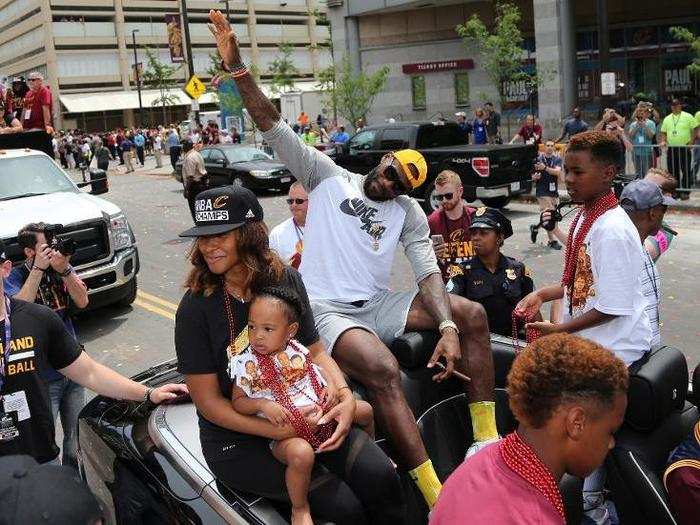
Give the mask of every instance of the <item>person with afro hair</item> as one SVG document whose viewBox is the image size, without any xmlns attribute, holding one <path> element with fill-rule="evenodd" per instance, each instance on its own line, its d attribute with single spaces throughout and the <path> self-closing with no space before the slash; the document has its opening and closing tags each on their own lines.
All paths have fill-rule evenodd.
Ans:
<svg viewBox="0 0 700 525">
<path fill-rule="evenodd" d="M 466 460 L 447 480 L 431 517 L 430 525 L 461 523 L 482 524 L 564 524 L 566 520 L 558 484 L 565 473 L 578 477 L 586 477 L 599 466 L 615 443 L 613 435 L 622 424 L 627 404 L 628 370 L 624 363 L 605 348 L 589 340 L 566 334 L 553 334 L 541 338 L 532 343 L 517 356 L 508 376 L 507 388 L 510 407 L 519 422 L 517 430 Z"/>
</svg>

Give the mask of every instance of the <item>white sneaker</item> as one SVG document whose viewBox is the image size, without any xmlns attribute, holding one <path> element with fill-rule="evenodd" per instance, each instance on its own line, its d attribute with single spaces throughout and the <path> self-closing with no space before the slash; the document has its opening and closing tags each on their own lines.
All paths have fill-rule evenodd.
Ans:
<svg viewBox="0 0 700 525">
<path fill-rule="evenodd" d="M 483 441 L 476 441 L 471 444 L 467 451 L 465 456 L 465 460 L 477 453 L 478 451 L 487 446 L 500 440 L 501 438 L 500 436 L 498 437 Z"/>
</svg>

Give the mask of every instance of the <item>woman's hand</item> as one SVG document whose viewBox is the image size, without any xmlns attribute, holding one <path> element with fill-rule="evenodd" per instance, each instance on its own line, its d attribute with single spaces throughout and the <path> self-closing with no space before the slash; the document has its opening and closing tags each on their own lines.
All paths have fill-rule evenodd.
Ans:
<svg viewBox="0 0 700 525">
<path fill-rule="evenodd" d="M 220 55 L 225 65 L 229 66 L 241 63 L 241 58 L 238 40 L 227 19 L 219 10 L 210 10 L 209 16 L 211 23 L 207 25 L 215 38 L 217 47 Z"/>
<path fill-rule="evenodd" d="M 536 291 L 525 296 L 516 306 L 514 310 L 515 310 L 516 315 L 525 319 L 531 319 L 540 311 L 543 301 Z"/>
<path fill-rule="evenodd" d="M 165 401 L 173 400 L 179 396 L 190 394 L 186 384 L 178 383 L 180 384 L 167 384 L 159 387 L 152 390 L 149 397 L 151 402 L 155 404 L 159 404 Z"/>
<path fill-rule="evenodd" d="M 355 410 L 355 399 L 349 389 L 344 389 L 344 394 L 339 403 L 329 411 L 319 420 L 318 424 L 324 424 L 333 420 L 337 421 L 337 426 L 334 432 L 329 439 L 320 445 L 317 452 L 325 452 L 334 450 L 340 447 L 350 430 L 354 416 Z"/>
<path fill-rule="evenodd" d="M 288 410 L 279 404 L 273 401 L 269 401 L 261 407 L 261 411 L 266 418 L 274 425 L 280 427 L 286 425 L 291 420 L 291 416 Z"/>
</svg>

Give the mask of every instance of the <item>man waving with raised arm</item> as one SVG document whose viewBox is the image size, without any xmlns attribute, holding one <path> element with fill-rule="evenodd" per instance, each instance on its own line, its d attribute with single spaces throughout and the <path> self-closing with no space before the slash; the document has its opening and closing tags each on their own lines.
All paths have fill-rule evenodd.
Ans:
<svg viewBox="0 0 700 525">
<path fill-rule="evenodd" d="M 417 203 L 406 194 L 424 182 L 428 166 L 420 153 L 409 149 L 387 154 L 370 174 L 363 176 L 340 168 L 327 156 L 303 144 L 258 87 L 241 60 L 238 41 L 227 20 L 219 11 L 212 11 L 210 28 L 215 37 L 224 68 L 235 80 L 246 108 L 267 142 L 309 193 L 309 210 L 306 223 L 304 255 L 300 268 L 310 299 L 318 330 L 327 348 L 345 372 L 366 386 L 379 421 L 389 434 L 403 467 L 407 468 L 431 507 L 435 503 L 441 487 L 420 437 L 413 415 L 401 390 L 398 363 L 386 345 L 406 330 L 439 329 L 441 337 L 429 362 L 430 368 L 443 359 L 446 369 L 435 374 L 434 380 L 442 381 L 458 369 L 472 377 L 466 387 L 476 443 L 469 449 L 475 451 L 485 443 L 497 439 L 494 404 L 494 373 L 486 314 L 480 305 L 459 297 L 447 295 L 432 247 L 427 220 Z M 418 286 L 412 292 L 389 292 L 390 273 L 396 248 L 400 241 L 413 269 Z"/>
</svg>

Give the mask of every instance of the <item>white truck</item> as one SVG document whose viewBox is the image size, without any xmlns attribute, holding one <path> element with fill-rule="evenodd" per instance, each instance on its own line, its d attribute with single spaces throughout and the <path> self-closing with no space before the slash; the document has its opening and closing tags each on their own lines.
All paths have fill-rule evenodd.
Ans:
<svg viewBox="0 0 700 525">
<path fill-rule="evenodd" d="M 93 172 L 89 181 L 76 184 L 46 153 L 31 149 L 4 149 L 0 140 L 0 237 L 6 244 L 8 256 L 17 265 L 25 258 L 17 241 L 17 234 L 20 228 L 30 223 L 63 224 L 63 231 L 58 237 L 73 239 L 75 248 L 70 262 L 89 289 L 90 310 L 109 304 L 129 305 L 136 298 L 139 257 L 135 237 L 125 215 L 118 206 L 96 196 L 109 191 L 105 172 Z M 91 185 L 90 193 L 80 190 Z"/>
</svg>

